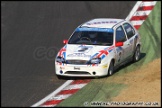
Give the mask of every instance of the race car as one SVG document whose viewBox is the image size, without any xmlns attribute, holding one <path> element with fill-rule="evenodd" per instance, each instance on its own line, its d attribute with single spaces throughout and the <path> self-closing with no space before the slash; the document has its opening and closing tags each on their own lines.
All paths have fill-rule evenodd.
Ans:
<svg viewBox="0 0 162 108">
<path fill-rule="evenodd" d="M 136 29 L 134 28 L 130 22 L 123 19 L 103 18 L 96 18 L 98 19 L 93 19 L 82 24 L 77 27 L 72 34 L 68 40 L 63 40 L 64 45 L 60 50 L 57 55 L 55 61 L 55 71 L 58 78 L 62 78 L 62 76 L 71 77 L 94 77 L 109 76 L 113 75 L 115 69 L 116 69 L 122 65 L 130 61 L 134 61 L 135 62 L 139 60 L 140 58 L 140 54 L 141 42 L 140 35 Z"/>
</svg>

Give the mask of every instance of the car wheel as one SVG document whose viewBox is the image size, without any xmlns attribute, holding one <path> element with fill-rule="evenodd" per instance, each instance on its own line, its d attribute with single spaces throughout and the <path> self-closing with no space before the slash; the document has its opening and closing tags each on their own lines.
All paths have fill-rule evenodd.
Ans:
<svg viewBox="0 0 162 108">
<path fill-rule="evenodd" d="M 113 74 L 114 70 L 114 66 L 113 61 L 111 61 L 109 67 L 108 72 L 108 76 L 114 75 Z"/>
<path fill-rule="evenodd" d="M 140 58 L 140 46 L 137 46 L 133 57 L 133 61 L 135 62 L 139 60 Z"/>
</svg>

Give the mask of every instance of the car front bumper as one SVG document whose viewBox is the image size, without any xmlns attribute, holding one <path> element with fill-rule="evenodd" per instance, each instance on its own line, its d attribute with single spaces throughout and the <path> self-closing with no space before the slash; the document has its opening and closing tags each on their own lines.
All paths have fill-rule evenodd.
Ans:
<svg viewBox="0 0 162 108">
<path fill-rule="evenodd" d="M 78 65 L 66 64 L 62 64 L 55 62 L 55 65 L 56 75 L 64 76 L 75 77 L 96 77 L 103 76 L 107 75 L 108 70 L 108 66 L 107 64 L 101 65 L 102 64 L 98 65 Z"/>
</svg>

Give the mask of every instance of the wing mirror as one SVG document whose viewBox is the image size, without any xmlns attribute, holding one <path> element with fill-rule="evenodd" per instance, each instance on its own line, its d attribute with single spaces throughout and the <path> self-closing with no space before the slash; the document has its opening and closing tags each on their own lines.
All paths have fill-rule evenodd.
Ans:
<svg viewBox="0 0 162 108">
<path fill-rule="evenodd" d="M 68 40 L 63 40 L 63 43 L 66 44 L 68 43 Z"/>
<path fill-rule="evenodd" d="M 115 46 L 117 47 L 122 46 L 123 46 L 123 42 L 116 42 Z"/>
</svg>

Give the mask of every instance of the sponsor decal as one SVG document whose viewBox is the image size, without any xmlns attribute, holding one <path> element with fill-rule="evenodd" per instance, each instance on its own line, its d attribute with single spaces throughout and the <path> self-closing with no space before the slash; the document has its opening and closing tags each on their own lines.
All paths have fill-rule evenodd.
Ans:
<svg viewBox="0 0 162 108">
<path fill-rule="evenodd" d="M 101 50 L 97 53 L 92 56 L 91 59 L 94 58 L 101 58 L 101 60 L 105 58 L 108 54 L 110 52 L 114 49 L 114 46 L 110 46 L 112 47 L 108 47 L 102 50 Z"/>
<path fill-rule="evenodd" d="M 80 57 L 89 58 L 92 56 L 90 55 L 84 54 L 87 53 L 94 47 L 90 46 L 81 45 L 77 47 L 74 51 L 75 52 L 66 56 L 69 57 Z"/>
<path fill-rule="evenodd" d="M 108 24 L 113 23 L 117 23 L 117 21 L 101 21 L 99 22 L 89 22 L 85 24 L 89 25 L 102 24 Z"/>
<path fill-rule="evenodd" d="M 101 58 L 102 60 L 107 54 L 108 56 L 108 51 L 104 50 L 100 50 L 102 51 L 98 51 L 100 52 L 97 56 L 97 58 Z"/>
<path fill-rule="evenodd" d="M 93 31 L 106 32 L 113 33 L 115 31 L 113 29 L 109 28 L 78 28 L 74 31 Z"/>
<path fill-rule="evenodd" d="M 90 46 L 81 45 L 79 46 L 78 47 L 74 52 L 82 52 L 87 53 L 94 47 Z"/>
<path fill-rule="evenodd" d="M 101 67 L 103 68 L 107 68 L 107 64 L 106 64 Z"/>
<path fill-rule="evenodd" d="M 87 55 L 83 53 L 73 53 L 75 54 L 70 54 L 66 56 L 69 57 L 79 57 L 90 58 L 91 56 L 92 55 Z"/>
<path fill-rule="evenodd" d="M 91 59 L 94 58 L 101 58 L 101 60 L 106 57 L 107 54 L 108 56 L 108 51 L 104 50 L 100 50 L 99 53 L 94 54 L 91 58 Z"/>
<path fill-rule="evenodd" d="M 66 59 L 65 56 L 66 58 L 66 45 L 59 51 L 58 56 L 62 57 Z"/>
</svg>

